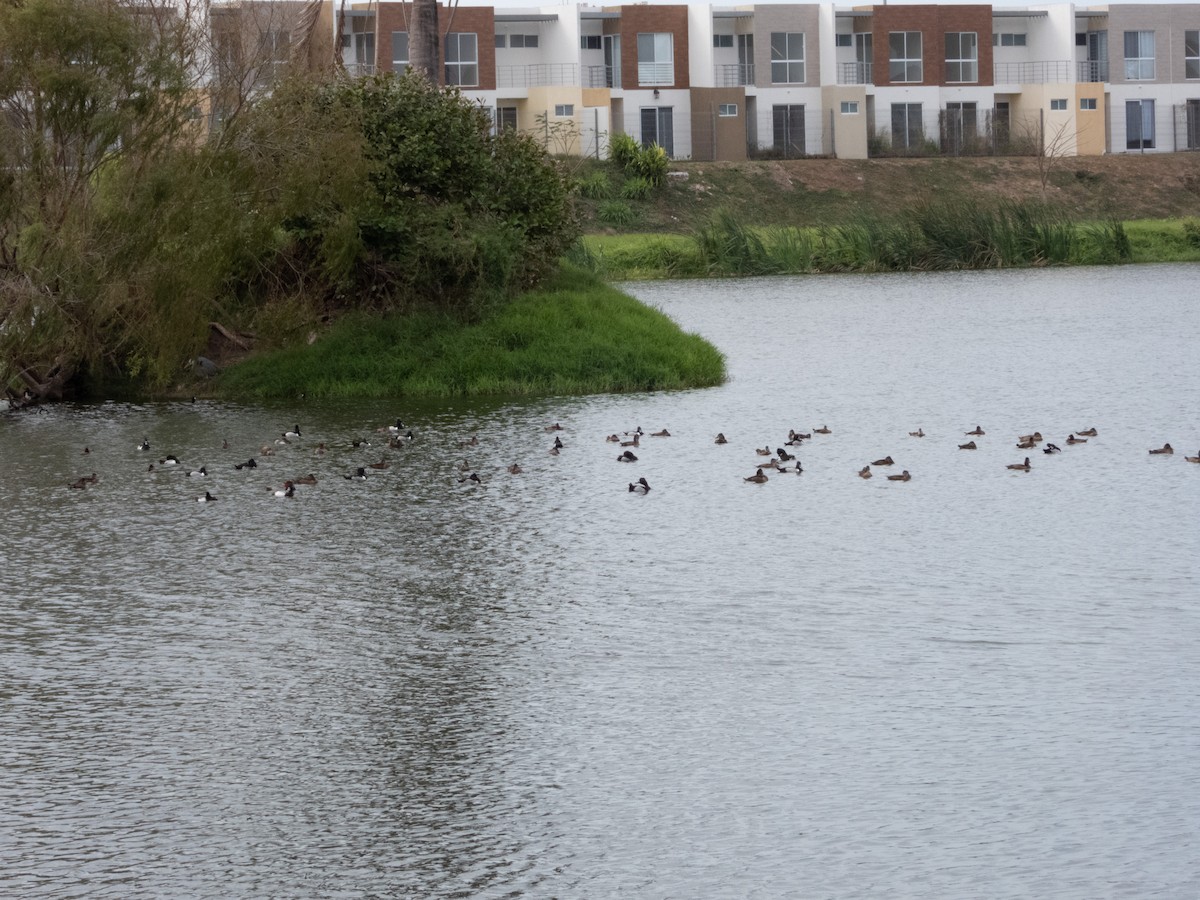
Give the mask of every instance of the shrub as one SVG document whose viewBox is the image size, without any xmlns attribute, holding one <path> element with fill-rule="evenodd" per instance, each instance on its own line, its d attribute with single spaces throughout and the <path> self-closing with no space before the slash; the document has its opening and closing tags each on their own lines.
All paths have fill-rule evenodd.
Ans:
<svg viewBox="0 0 1200 900">
<path fill-rule="evenodd" d="M 1194 248 L 1200 248 L 1200 219 L 1193 218 L 1183 219 L 1182 226 L 1185 240 L 1188 245 Z"/>
<path fill-rule="evenodd" d="M 643 200 L 650 196 L 655 186 L 647 179 L 640 177 L 634 177 L 626 180 L 621 189 L 621 196 L 627 200 Z"/>
<path fill-rule="evenodd" d="M 598 218 L 607 224 L 618 226 L 628 226 L 638 219 L 635 211 L 625 202 L 621 200 L 610 200 L 601 204 L 598 211 Z"/>
<path fill-rule="evenodd" d="M 632 173 L 646 180 L 652 185 L 656 187 L 660 186 L 665 180 L 669 165 L 669 160 L 664 148 L 655 143 L 648 147 L 641 149 L 632 167 Z"/>
<path fill-rule="evenodd" d="M 637 141 L 630 135 L 623 133 L 619 133 L 612 136 L 610 140 L 610 159 L 623 170 L 627 171 L 634 165 L 641 149 Z"/>
<path fill-rule="evenodd" d="M 609 199 L 612 194 L 612 186 L 608 175 L 603 172 L 594 172 L 577 182 L 577 187 L 581 196 L 593 200 L 602 200 Z"/>
</svg>

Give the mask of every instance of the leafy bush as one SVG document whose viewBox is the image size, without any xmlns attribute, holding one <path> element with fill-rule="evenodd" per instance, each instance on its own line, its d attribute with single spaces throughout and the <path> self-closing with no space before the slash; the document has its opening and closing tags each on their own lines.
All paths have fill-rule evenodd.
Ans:
<svg viewBox="0 0 1200 900">
<path fill-rule="evenodd" d="M 594 172 L 577 182 L 579 192 L 583 197 L 593 200 L 604 200 L 610 198 L 612 194 L 612 186 L 608 175 L 603 172 Z"/>
<path fill-rule="evenodd" d="M 1200 219 L 1192 218 L 1183 220 L 1182 227 L 1186 243 L 1190 246 L 1196 248 L 1200 248 Z"/>
<path fill-rule="evenodd" d="M 647 179 L 640 177 L 634 177 L 626 180 L 621 189 L 621 195 L 624 199 L 631 200 L 643 200 L 650 196 L 655 186 Z"/>
<path fill-rule="evenodd" d="M 660 186 L 665 180 L 669 165 L 669 160 L 664 148 L 655 143 L 641 150 L 632 168 L 633 173 L 649 182 L 656 187 Z"/>
<path fill-rule="evenodd" d="M 626 171 L 633 167 L 641 151 L 640 144 L 631 136 L 624 133 L 619 133 L 612 136 L 610 140 L 610 158 L 617 166 Z"/>
</svg>

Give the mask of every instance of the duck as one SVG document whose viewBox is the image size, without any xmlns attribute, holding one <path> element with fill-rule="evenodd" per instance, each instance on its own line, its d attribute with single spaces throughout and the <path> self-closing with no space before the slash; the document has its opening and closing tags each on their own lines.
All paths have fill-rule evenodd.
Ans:
<svg viewBox="0 0 1200 900">
<path fill-rule="evenodd" d="M 1169 455 L 1173 454 L 1173 449 L 1169 443 L 1165 443 L 1162 448 L 1148 450 L 1151 455 Z"/>
<path fill-rule="evenodd" d="M 618 455 L 617 460 L 619 462 L 634 462 L 638 461 L 638 457 L 630 451 L 626 449 L 622 454 Z"/>
<path fill-rule="evenodd" d="M 924 438 L 925 434 L 920 426 L 918 430 L 907 433 L 913 437 Z"/>
<path fill-rule="evenodd" d="M 158 461 L 160 465 L 169 466 L 174 466 L 179 464 L 179 461 L 177 457 L 173 455 L 169 455 Z"/>
<path fill-rule="evenodd" d="M 640 446 L 640 441 L 641 431 L 633 433 L 631 439 L 627 440 L 623 440 L 619 442 L 619 446 L 626 447 L 636 447 Z"/>
<path fill-rule="evenodd" d="M 398 417 L 393 425 L 387 426 L 386 431 L 393 433 L 398 433 L 405 430 L 405 426 L 401 419 Z"/>
<path fill-rule="evenodd" d="M 89 455 L 91 451 L 89 447 L 85 446 L 82 451 L 82 455 Z"/>
<path fill-rule="evenodd" d="M 263 444 L 259 449 L 259 454 L 265 456 L 271 456 L 275 455 L 275 450 L 269 445 Z"/>
<path fill-rule="evenodd" d="M 776 456 L 780 462 L 786 462 L 795 459 L 794 455 L 787 452 L 781 448 L 776 448 Z"/>
<path fill-rule="evenodd" d="M 1070 445 L 1082 443 L 1087 443 L 1087 439 L 1076 437 L 1073 433 L 1068 436 L 1066 443 Z"/>
<path fill-rule="evenodd" d="M 1086 429 L 1077 431 L 1076 434 L 1088 437 L 1097 436 L 1097 429 L 1094 427 Z"/>
<path fill-rule="evenodd" d="M 563 430 L 563 427 L 560 423 L 556 422 L 550 425 L 546 426 L 542 429 L 546 432 L 554 432 Z"/>
<path fill-rule="evenodd" d="M 198 470 L 190 471 L 186 474 L 190 477 L 206 477 L 207 473 L 206 466 L 201 466 Z"/>
<path fill-rule="evenodd" d="M 965 432 L 965 435 L 970 436 L 983 436 L 985 433 L 981 426 L 977 425 L 972 431 Z"/>
<path fill-rule="evenodd" d="M 1043 438 L 1040 432 L 1035 432 L 1031 434 L 1019 436 L 1018 441 L 1023 443 L 1028 442 L 1036 443 L 1041 442 Z"/>
<path fill-rule="evenodd" d="M 481 484 L 482 480 L 477 473 L 472 472 L 469 476 L 463 476 L 458 479 L 458 483 L 466 483 Z"/>
<path fill-rule="evenodd" d="M 628 488 L 628 492 L 645 495 L 649 492 L 650 486 L 644 477 L 638 479 L 638 481 L 634 483 L 629 483 Z"/>
<path fill-rule="evenodd" d="M 1015 446 L 1019 449 L 1034 449 L 1036 446 L 1036 442 L 1031 439 L 1019 441 Z"/>
<path fill-rule="evenodd" d="M 665 428 L 659 431 L 651 433 L 651 436 L 656 437 L 671 437 L 670 431 Z"/>
<path fill-rule="evenodd" d="M 206 503 L 215 502 L 218 498 L 212 495 L 210 492 L 206 491 L 204 495 L 200 497 L 196 498 L 198 502 L 202 503 Z"/>
<path fill-rule="evenodd" d="M 314 450 L 314 455 L 320 456 L 324 456 L 327 452 L 327 448 L 325 443 L 321 442 Z"/>
<path fill-rule="evenodd" d="M 633 431 L 629 431 L 625 432 L 625 436 L 634 436 L 639 437 L 644 434 L 644 432 L 639 424 Z"/>
<path fill-rule="evenodd" d="M 470 446 L 479 446 L 479 440 L 478 435 L 474 435 L 468 440 L 459 442 L 459 448 L 464 448 Z"/>
<path fill-rule="evenodd" d="M 1185 461 L 1191 463 L 1200 463 L 1200 453 L 1196 456 L 1185 456 Z"/>
<path fill-rule="evenodd" d="M 150 451 L 150 444 L 148 438 L 144 438 L 142 442 L 137 446 L 140 451 Z"/>
<path fill-rule="evenodd" d="M 976 450 L 977 448 L 975 441 L 969 441 L 969 442 L 962 444 L 957 445 L 959 450 Z"/>
<path fill-rule="evenodd" d="M 554 443 L 552 447 L 552 450 L 557 452 L 564 448 L 565 446 L 559 437 L 556 436 Z M 622 443 L 622 446 L 626 446 L 626 444 Z"/>
<path fill-rule="evenodd" d="M 615 433 L 606 436 L 606 442 L 615 443 L 619 443 L 621 439 L 619 435 Z"/>
<path fill-rule="evenodd" d="M 274 491 L 273 496 L 277 498 L 290 498 L 294 497 L 294 483 L 290 480 L 284 482 L 283 488 L 279 490 Z"/>
<path fill-rule="evenodd" d="M 759 456 L 771 456 L 772 452 L 768 445 L 761 448 L 757 448 L 755 453 Z"/>
<path fill-rule="evenodd" d="M 353 448 L 358 449 L 370 446 L 370 442 L 367 439 L 359 438 L 352 440 L 352 444 Z"/>
<path fill-rule="evenodd" d="M 715 444 L 720 445 L 727 444 L 728 442 L 724 434 L 719 432 L 714 441 Z"/>
<path fill-rule="evenodd" d="M 1029 457 L 1026 457 L 1023 463 L 1017 464 L 1008 464 L 1007 469 L 1011 470 L 1028 471 L 1032 470 Z"/>
<path fill-rule="evenodd" d="M 243 463 L 235 464 L 235 469 L 240 470 L 248 468 L 253 469 L 259 466 L 254 458 L 250 458 L 247 462 Z"/>
<path fill-rule="evenodd" d="M 768 461 L 760 464 L 763 469 L 775 470 L 778 471 L 779 469 L 779 460 L 773 458 Z"/>
<path fill-rule="evenodd" d="M 406 445 L 406 441 L 411 439 L 412 432 L 409 432 L 408 435 L 404 435 L 394 434 L 389 437 L 387 445 L 390 449 L 404 449 Z"/>
<path fill-rule="evenodd" d="M 348 480 L 366 480 L 367 476 L 366 471 L 364 467 L 357 467 L 354 473 L 342 476 Z"/>
<path fill-rule="evenodd" d="M 1061 452 L 1061 448 L 1057 445 L 1053 443 L 1047 443 L 1045 447 L 1042 449 L 1044 454 L 1050 455 L 1056 453 Z"/>
<path fill-rule="evenodd" d="M 894 464 L 893 458 L 889 455 L 883 458 L 873 461 L 870 465 L 879 466 L 890 466 Z"/>
<path fill-rule="evenodd" d="M 85 476 L 79 478 L 75 481 L 68 484 L 68 487 L 72 489 L 86 489 L 87 485 L 92 482 Z"/>
<path fill-rule="evenodd" d="M 369 464 L 370 468 L 381 470 L 387 469 L 391 466 L 385 455 L 380 457 L 382 458 L 378 462 Z"/>
<path fill-rule="evenodd" d="M 813 433 L 826 435 L 831 434 L 831 430 L 825 425 L 822 425 L 821 427 L 813 429 Z"/>
<path fill-rule="evenodd" d="M 468 460 L 464 458 L 465 459 L 461 460 L 457 467 L 458 471 L 463 472 L 469 472 L 472 468 Z"/>
<path fill-rule="evenodd" d="M 318 481 L 314 474 L 310 473 L 304 476 L 300 476 L 293 479 L 293 483 L 297 485 L 314 485 L 318 483 Z"/>
<path fill-rule="evenodd" d="M 873 477 L 873 473 L 870 470 L 870 465 L 865 466 L 857 473 L 860 478 L 867 479 Z"/>
<path fill-rule="evenodd" d="M 888 475 L 887 478 L 890 481 L 899 481 L 906 482 L 912 479 L 908 470 L 903 470 L 901 474 L 897 475 Z"/>
<path fill-rule="evenodd" d="M 223 439 L 222 445 L 222 449 L 229 449 L 228 439 Z"/>
<path fill-rule="evenodd" d="M 522 474 L 523 470 L 521 468 L 518 463 L 514 463 L 507 467 L 507 472 L 513 475 Z"/>
<path fill-rule="evenodd" d="M 763 468 L 757 468 L 756 474 L 744 478 L 744 481 L 759 484 L 768 482 L 768 476 L 764 474 Z"/>
<path fill-rule="evenodd" d="M 94 472 L 87 476 L 83 476 L 81 480 L 85 481 L 90 484 L 96 484 L 98 481 L 98 475 Z"/>
<path fill-rule="evenodd" d="M 285 431 L 282 435 L 282 437 L 285 441 L 289 441 L 293 439 L 297 439 L 301 437 L 301 433 L 299 425 L 297 423 L 292 430 Z"/>
</svg>

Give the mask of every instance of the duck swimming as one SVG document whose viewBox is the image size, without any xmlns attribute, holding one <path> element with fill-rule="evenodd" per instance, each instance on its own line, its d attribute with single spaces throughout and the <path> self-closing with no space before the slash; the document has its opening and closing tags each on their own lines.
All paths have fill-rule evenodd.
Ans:
<svg viewBox="0 0 1200 900">
<path fill-rule="evenodd" d="M 518 464 L 515 463 L 507 467 L 507 472 L 513 475 L 522 474 L 523 470 L 521 468 Z"/>
<path fill-rule="evenodd" d="M 1087 440 L 1082 438 L 1078 438 L 1073 434 L 1069 434 L 1066 444 L 1070 445 L 1082 443 L 1087 443 Z"/>
<path fill-rule="evenodd" d="M 879 466 L 889 466 L 894 464 L 893 458 L 889 455 L 881 459 L 873 461 L 870 465 Z"/>
<path fill-rule="evenodd" d="M 911 475 L 907 470 L 903 470 L 901 474 L 897 475 L 888 475 L 887 478 L 890 481 L 901 481 L 906 482 L 911 480 Z"/>
<path fill-rule="evenodd" d="M 214 502 L 218 499 L 209 492 L 207 490 L 204 495 L 200 497 L 196 498 L 198 502 L 203 503 Z"/>
<path fill-rule="evenodd" d="M 963 450 L 976 450 L 977 448 L 976 443 L 973 441 L 966 442 L 968 443 L 958 445 L 958 449 Z"/>
<path fill-rule="evenodd" d="M 759 484 L 768 482 L 768 476 L 765 475 L 762 468 L 758 468 L 755 475 L 749 476 L 744 478 L 744 481 Z"/>
<path fill-rule="evenodd" d="M 1061 448 L 1053 443 L 1047 443 L 1043 450 L 1043 454 L 1052 454 L 1056 453 L 1061 452 Z"/>
<path fill-rule="evenodd" d="M 643 495 L 649 492 L 650 487 L 645 478 L 639 478 L 636 483 L 629 483 L 627 491 Z"/>
<path fill-rule="evenodd" d="M 301 485 L 313 485 L 317 484 L 317 479 L 314 474 L 310 473 L 293 479 L 294 484 Z"/>
<path fill-rule="evenodd" d="M 822 425 L 821 427 L 813 429 L 813 433 L 822 434 L 831 434 L 831 430 L 825 425 Z"/>
<path fill-rule="evenodd" d="M 290 498 L 294 497 L 294 483 L 289 480 L 284 482 L 283 488 L 279 490 L 274 491 L 273 496 L 277 498 Z"/>
<path fill-rule="evenodd" d="M 364 467 L 358 467 L 353 474 L 349 474 L 342 476 L 348 480 L 360 480 L 358 481 L 366 480 L 367 476 L 366 471 Z"/>
<path fill-rule="evenodd" d="M 235 464 L 235 469 L 240 470 L 247 468 L 253 469 L 259 466 L 254 458 L 250 458 L 247 462 L 243 463 Z"/>
<path fill-rule="evenodd" d="M 1165 443 L 1162 448 L 1149 450 L 1150 455 L 1169 455 L 1173 454 L 1173 449 L 1169 443 Z"/>
<path fill-rule="evenodd" d="M 965 432 L 966 435 L 971 436 L 983 436 L 985 433 L 981 426 L 976 425 L 975 429 L 971 431 Z"/>
<path fill-rule="evenodd" d="M 718 433 L 714 441 L 714 443 L 719 445 L 729 443 L 723 433 Z"/>
<path fill-rule="evenodd" d="M 148 438 L 144 438 L 142 442 L 139 444 L 138 449 L 141 451 L 150 451 L 150 444 Z"/>
<path fill-rule="evenodd" d="M 206 466 L 201 466 L 198 470 L 190 471 L 186 474 L 190 477 L 203 477 L 207 476 Z"/>
<path fill-rule="evenodd" d="M 865 466 L 857 473 L 860 478 L 867 479 L 873 477 L 873 473 L 870 470 L 869 464 L 868 466 Z"/>
<path fill-rule="evenodd" d="M 477 473 L 472 472 L 469 476 L 463 476 L 458 479 L 458 483 L 468 483 L 481 484 L 482 480 Z"/>
<path fill-rule="evenodd" d="M 919 438 L 925 436 L 923 429 L 919 427 L 917 431 L 909 432 L 909 436 L 917 437 Z"/>
<path fill-rule="evenodd" d="M 651 436 L 656 437 L 671 437 L 670 432 L 665 428 L 661 430 L 653 433 L 652 432 Z"/>
<path fill-rule="evenodd" d="M 1191 456 L 1193 457 L 1185 456 L 1185 461 L 1191 463 L 1200 463 L 1200 453 L 1196 456 Z"/>
<path fill-rule="evenodd" d="M 626 450 L 616 458 L 618 462 L 634 462 L 638 461 L 638 457 L 630 451 Z"/>
<path fill-rule="evenodd" d="M 1006 468 L 1010 470 L 1031 471 L 1030 459 L 1027 456 L 1022 464 L 1008 464 Z"/>
<path fill-rule="evenodd" d="M 793 454 L 788 453 L 781 448 L 776 448 L 776 454 L 780 462 L 786 462 L 794 459 L 795 458 Z"/>
<path fill-rule="evenodd" d="M 286 440 L 297 439 L 301 437 L 300 426 L 297 423 L 292 430 L 285 431 L 281 436 Z"/>
<path fill-rule="evenodd" d="M 379 462 L 368 464 L 372 468 L 378 470 L 388 469 L 390 467 L 390 463 L 386 458 L 386 456 L 382 456 Z"/>
<path fill-rule="evenodd" d="M 1094 427 L 1086 429 L 1077 431 L 1076 434 L 1088 437 L 1097 436 L 1097 429 Z"/>
</svg>

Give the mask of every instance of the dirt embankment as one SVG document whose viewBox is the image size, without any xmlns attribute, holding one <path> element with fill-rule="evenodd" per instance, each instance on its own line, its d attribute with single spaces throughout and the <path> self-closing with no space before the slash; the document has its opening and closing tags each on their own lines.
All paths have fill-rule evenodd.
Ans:
<svg viewBox="0 0 1200 900">
<path fill-rule="evenodd" d="M 1200 152 L 1049 159 L 1014 158 L 751 161 L 746 163 L 704 162 L 673 163 L 667 187 L 640 211 L 639 221 L 622 231 L 689 231 L 719 208 L 726 208 L 743 221 L 764 224 L 833 225 L 859 212 L 880 214 L 932 200 L 967 197 L 974 202 L 993 203 L 1000 199 L 1043 201 L 1081 219 L 1128 219 L 1200 216 Z M 604 231 L 599 221 L 589 223 L 589 230 Z"/>
</svg>

